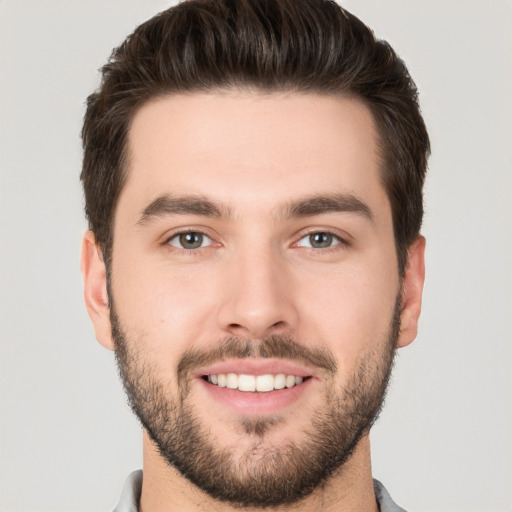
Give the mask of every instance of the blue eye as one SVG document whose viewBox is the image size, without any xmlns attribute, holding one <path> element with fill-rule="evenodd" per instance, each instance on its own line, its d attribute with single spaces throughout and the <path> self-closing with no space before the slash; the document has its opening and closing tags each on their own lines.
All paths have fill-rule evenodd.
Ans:
<svg viewBox="0 0 512 512">
<path fill-rule="evenodd" d="M 296 246 L 304 247 L 308 247 L 318 249 L 323 249 L 332 247 L 343 243 L 341 239 L 335 235 L 331 233 L 327 232 L 315 232 L 307 235 L 300 239 Z"/>
<path fill-rule="evenodd" d="M 171 245 L 180 249 L 192 250 L 197 249 L 211 245 L 212 241 L 211 238 L 204 234 L 199 232 L 191 232 L 185 232 L 179 233 L 169 239 L 167 243 Z"/>
</svg>

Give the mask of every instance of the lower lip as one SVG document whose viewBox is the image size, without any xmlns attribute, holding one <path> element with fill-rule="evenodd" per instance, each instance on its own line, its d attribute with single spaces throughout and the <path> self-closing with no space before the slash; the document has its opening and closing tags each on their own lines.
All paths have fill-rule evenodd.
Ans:
<svg viewBox="0 0 512 512">
<path fill-rule="evenodd" d="M 219 402 L 226 406 L 238 414 L 253 416 L 278 413 L 297 402 L 311 386 L 314 379 L 310 378 L 293 387 L 267 392 L 244 392 L 215 385 L 208 382 L 202 379 L 198 379 L 200 385 L 214 400 Z"/>
</svg>

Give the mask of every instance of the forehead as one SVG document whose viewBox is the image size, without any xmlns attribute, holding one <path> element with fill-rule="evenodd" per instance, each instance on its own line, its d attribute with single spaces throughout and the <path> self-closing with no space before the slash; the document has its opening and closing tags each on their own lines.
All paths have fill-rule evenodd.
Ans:
<svg viewBox="0 0 512 512">
<path fill-rule="evenodd" d="M 213 92 L 172 95 L 151 100 L 135 114 L 128 137 L 129 162 L 128 177 L 119 202 L 127 201 L 139 209 L 163 193 L 178 195 L 213 195 L 215 199 L 236 206 L 258 205 L 262 209 L 270 209 L 279 201 L 292 200 L 294 196 L 317 193 L 346 192 L 363 197 L 383 200 L 384 193 L 380 178 L 377 133 L 371 113 L 363 103 L 352 98 L 314 94 L 286 93 Z"/>
</svg>

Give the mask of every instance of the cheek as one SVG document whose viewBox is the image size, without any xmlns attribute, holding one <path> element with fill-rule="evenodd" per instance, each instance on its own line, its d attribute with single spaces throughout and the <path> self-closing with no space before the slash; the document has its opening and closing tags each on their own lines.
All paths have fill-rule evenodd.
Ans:
<svg viewBox="0 0 512 512">
<path fill-rule="evenodd" d="M 323 343 L 333 352 L 341 367 L 347 370 L 353 367 L 360 353 L 371 349 L 387 339 L 393 315 L 396 297 L 398 292 L 398 278 L 395 271 L 384 271 L 376 267 L 355 268 L 345 268 L 341 271 L 329 273 L 329 279 L 325 279 L 320 287 L 318 282 L 304 283 L 300 308 L 303 321 L 305 339 Z"/>
<path fill-rule="evenodd" d="M 198 340 L 204 339 L 210 333 L 209 341 L 214 341 L 209 326 L 212 321 L 215 307 L 215 298 L 211 292 L 212 288 L 204 286 L 205 281 L 210 283 L 212 279 L 186 268 L 178 271 L 158 263 L 148 264 L 139 264 L 133 260 L 122 261 L 119 257 L 113 270 L 113 280 L 112 285 L 117 313 L 124 329 L 129 333 L 138 333 L 150 347 L 151 358 L 160 364 L 162 360 L 176 361 L 191 344 Z"/>
</svg>

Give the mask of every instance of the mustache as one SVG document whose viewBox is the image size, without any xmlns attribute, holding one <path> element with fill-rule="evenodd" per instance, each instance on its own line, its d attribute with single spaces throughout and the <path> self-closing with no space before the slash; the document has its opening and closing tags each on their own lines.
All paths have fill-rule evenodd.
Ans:
<svg viewBox="0 0 512 512">
<path fill-rule="evenodd" d="M 337 365 L 332 353 L 322 347 L 307 347 L 299 343 L 292 336 L 273 335 L 259 340 L 255 340 L 233 337 L 223 340 L 215 346 L 206 350 L 190 349 L 186 351 L 180 359 L 177 370 L 179 380 L 183 379 L 196 368 L 232 358 L 237 359 L 262 358 L 273 358 L 299 361 L 308 365 L 324 370 L 330 374 L 336 373 Z"/>
</svg>

